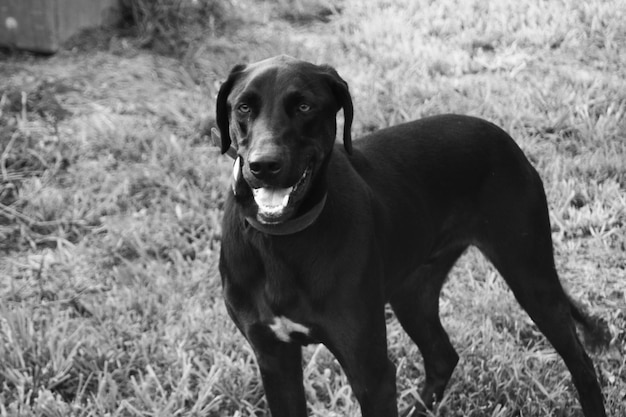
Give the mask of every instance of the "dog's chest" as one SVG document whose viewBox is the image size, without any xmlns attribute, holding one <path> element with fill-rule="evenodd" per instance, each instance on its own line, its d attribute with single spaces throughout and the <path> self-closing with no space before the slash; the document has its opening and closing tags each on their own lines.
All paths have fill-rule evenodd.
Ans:
<svg viewBox="0 0 626 417">
<path fill-rule="evenodd" d="M 310 343 L 311 339 L 311 329 L 304 325 L 293 321 L 287 317 L 281 316 L 275 316 L 268 326 L 278 340 L 288 343 L 291 342 Z"/>
<path fill-rule="evenodd" d="M 262 333 L 285 343 L 296 343 L 304 345 L 312 343 L 317 343 L 319 334 L 315 311 L 311 302 L 310 291 L 306 283 L 314 281 L 309 275 L 298 270 L 294 270 L 293 266 L 281 261 L 286 257 L 277 244 L 269 245 L 264 241 L 252 241 L 254 250 L 258 252 L 258 258 L 261 262 L 255 265 L 250 262 L 244 263 L 248 268 L 236 275 L 230 276 L 226 283 L 225 297 L 231 302 L 235 314 L 248 317 L 240 320 L 247 323 L 248 332 L 254 332 L 263 328 Z"/>
<path fill-rule="evenodd" d="M 304 345 L 315 342 L 313 325 L 311 324 L 312 310 L 306 298 L 292 289 L 288 290 L 284 287 L 272 286 L 266 284 L 261 291 L 252 291 L 252 299 L 256 317 L 255 324 L 266 328 L 273 337 L 282 342 L 289 343 L 299 343 Z"/>
</svg>

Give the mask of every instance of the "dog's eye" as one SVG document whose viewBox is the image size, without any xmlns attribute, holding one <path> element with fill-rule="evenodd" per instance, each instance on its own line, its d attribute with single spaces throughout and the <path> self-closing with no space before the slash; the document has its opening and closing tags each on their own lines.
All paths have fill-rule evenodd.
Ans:
<svg viewBox="0 0 626 417">
<path fill-rule="evenodd" d="M 305 113 L 310 111 L 311 110 L 311 106 L 305 103 L 301 103 L 300 105 L 299 103 L 298 110 L 301 112 Z"/>
<path fill-rule="evenodd" d="M 241 113 L 242 113 L 246 114 L 250 112 L 250 106 L 244 102 L 237 107 L 237 110 Z"/>
</svg>

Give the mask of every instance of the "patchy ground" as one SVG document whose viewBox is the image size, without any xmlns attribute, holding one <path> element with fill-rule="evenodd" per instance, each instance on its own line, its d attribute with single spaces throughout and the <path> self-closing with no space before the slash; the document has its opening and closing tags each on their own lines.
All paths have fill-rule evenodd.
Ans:
<svg viewBox="0 0 626 417">
<path fill-rule="evenodd" d="M 133 41 L 119 36 L 47 57 L 13 56 L 0 63 L 0 387 L 1 415 L 186 415 L 264 415 L 262 391 L 251 352 L 228 319 L 221 301 L 217 269 L 222 201 L 228 189 L 229 162 L 203 138 L 199 126 L 213 115 L 216 90 L 233 65 L 281 53 L 334 65 L 351 86 L 355 104 L 355 135 L 421 116 L 444 112 L 468 113 L 490 119 L 510 131 L 543 176 L 550 206 L 557 263 L 565 287 L 589 309 L 608 321 L 613 339 L 610 349 L 594 354 L 610 416 L 626 414 L 626 54 L 625 6 L 620 1 L 544 2 L 377 1 L 361 2 L 345 0 L 338 9 L 300 2 L 246 2 L 247 13 L 238 13 L 219 36 L 211 33 L 176 59 L 137 48 Z M 462 359 L 437 414 L 442 416 L 581 415 L 568 374 L 561 361 L 517 305 L 500 278 L 476 251 L 470 251 L 456 266 L 440 303 L 443 320 Z M 306 349 L 305 384 L 312 416 L 358 415 L 358 407 L 335 360 L 323 347 Z M 397 365 L 400 405 L 413 402 L 424 378 L 419 353 L 391 316 L 388 323 L 390 354 Z"/>
</svg>

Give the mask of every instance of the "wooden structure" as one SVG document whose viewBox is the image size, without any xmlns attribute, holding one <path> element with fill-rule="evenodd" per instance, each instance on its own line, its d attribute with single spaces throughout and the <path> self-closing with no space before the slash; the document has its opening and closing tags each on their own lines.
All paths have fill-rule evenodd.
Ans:
<svg viewBox="0 0 626 417">
<path fill-rule="evenodd" d="M 61 44 L 80 30 L 91 27 L 114 24 L 120 17 L 120 0 L 0 0 L 0 45 L 15 48 L 47 53 L 52 53 L 58 50 Z"/>
</svg>

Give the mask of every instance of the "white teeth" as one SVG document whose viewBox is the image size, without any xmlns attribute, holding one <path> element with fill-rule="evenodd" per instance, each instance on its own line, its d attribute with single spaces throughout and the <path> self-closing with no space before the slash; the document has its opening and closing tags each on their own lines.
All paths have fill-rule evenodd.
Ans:
<svg viewBox="0 0 626 417">
<path fill-rule="evenodd" d="M 294 187 L 290 187 L 282 189 L 262 187 L 264 188 L 253 189 L 253 195 L 261 213 L 264 214 L 277 215 L 281 214 L 288 204 L 291 193 Z"/>
<path fill-rule="evenodd" d="M 276 188 L 264 187 L 252 189 L 254 199 L 257 204 L 258 208 L 260 214 L 268 216 L 280 216 L 287 207 L 289 203 L 292 193 L 298 189 L 304 182 L 310 171 L 310 168 L 307 168 L 298 182 L 293 186 L 286 188 Z M 234 173 L 235 177 L 239 174 Z"/>
</svg>

